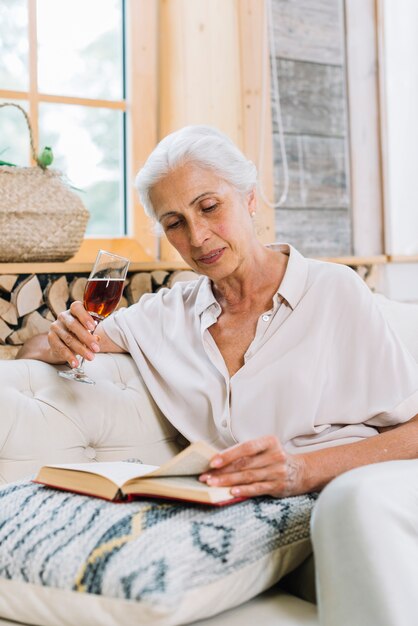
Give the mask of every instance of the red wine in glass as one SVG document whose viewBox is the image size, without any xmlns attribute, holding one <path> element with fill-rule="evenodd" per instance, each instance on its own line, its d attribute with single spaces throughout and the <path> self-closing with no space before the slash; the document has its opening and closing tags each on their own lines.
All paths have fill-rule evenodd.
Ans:
<svg viewBox="0 0 418 626">
<path fill-rule="evenodd" d="M 85 287 L 83 299 L 84 306 L 97 323 L 109 316 L 116 308 L 119 302 L 123 292 L 124 283 L 127 273 L 129 265 L 129 260 L 123 257 L 101 250 L 98 253 L 96 260 Z M 82 358 L 78 367 L 74 368 L 70 371 L 59 371 L 59 375 L 68 379 L 91 384 L 96 382 L 87 376 L 83 368 L 84 358 Z"/>
<path fill-rule="evenodd" d="M 84 293 L 84 306 L 89 313 L 98 321 L 104 319 L 114 311 L 118 304 L 122 295 L 125 280 L 116 278 L 96 278 L 94 279 L 89 279 L 86 285 Z"/>
</svg>

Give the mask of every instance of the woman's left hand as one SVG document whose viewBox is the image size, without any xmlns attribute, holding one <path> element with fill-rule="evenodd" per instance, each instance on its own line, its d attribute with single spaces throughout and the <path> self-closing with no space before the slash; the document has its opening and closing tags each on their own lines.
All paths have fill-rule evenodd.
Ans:
<svg viewBox="0 0 418 626">
<path fill-rule="evenodd" d="M 238 497 L 248 497 L 264 495 L 283 497 L 305 493 L 303 476 L 304 464 L 302 455 L 290 455 L 285 452 L 276 436 L 268 435 L 236 445 L 217 454 L 210 462 L 210 469 L 198 478 L 210 486 L 223 487 L 231 487 L 231 494 Z"/>
</svg>

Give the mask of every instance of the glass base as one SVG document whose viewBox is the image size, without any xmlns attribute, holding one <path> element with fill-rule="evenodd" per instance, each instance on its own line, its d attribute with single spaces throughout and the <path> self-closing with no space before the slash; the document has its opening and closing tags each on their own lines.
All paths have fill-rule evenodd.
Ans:
<svg viewBox="0 0 418 626">
<path fill-rule="evenodd" d="M 58 371 L 58 375 L 64 378 L 71 380 L 88 384 L 96 384 L 94 380 L 87 376 L 84 371 L 77 368 L 75 368 L 69 371 Z"/>
</svg>

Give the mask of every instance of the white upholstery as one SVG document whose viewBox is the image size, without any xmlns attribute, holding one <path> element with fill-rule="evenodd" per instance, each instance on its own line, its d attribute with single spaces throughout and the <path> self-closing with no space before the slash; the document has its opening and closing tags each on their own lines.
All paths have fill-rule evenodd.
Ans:
<svg viewBox="0 0 418 626">
<path fill-rule="evenodd" d="M 28 360 L 0 361 L 0 482 L 9 482 L 33 473 L 44 463 L 60 463 L 121 460 L 131 458 L 139 458 L 142 462 L 159 464 L 171 457 L 180 449 L 176 441 L 178 433 L 161 414 L 144 386 L 133 361 L 128 355 L 107 355 L 101 355 L 91 364 L 86 364 L 86 369 L 96 381 L 96 385 L 88 385 L 69 381 L 58 376 L 55 368 L 42 362 Z"/>
<path fill-rule="evenodd" d="M 315 605 L 296 598 L 275 588 L 240 606 L 208 619 L 193 623 L 191 626 L 251 626 L 255 624 L 259 626 L 318 626 L 316 611 Z M 0 626 L 16 626 L 23 623 L 0 619 Z M 140 623 L 124 622 L 119 626 L 145 626 L 144 622 Z M 86 621 L 79 626 L 89 626 L 88 615 L 86 615 Z M 28 621 L 24 624 L 30 624 L 30 611 L 28 609 Z M 62 623 L 55 626 L 66 626 Z"/>
<path fill-rule="evenodd" d="M 376 294 L 375 297 L 381 311 L 389 324 L 401 339 L 417 362 L 418 362 L 418 303 L 408 303 L 393 301 L 380 294 Z"/>
<path fill-rule="evenodd" d="M 129 355 L 98 355 L 94 362 L 86 364 L 86 369 L 97 382 L 96 386 L 84 385 L 59 378 L 54 367 L 37 361 L 0 361 L 0 482 L 9 482 L 34 473 L 43 463 L 99 461 L 138 458 L 147 463 L 161 463 L 175 453 L 184 442 L 177 432 L 161 414 L 144 387 L 134 363 Z M 274 590 L 220 616 L 200 622 L 200 626 L 231 626 L 257 622 L 262 626 L 289 626 L 318 624 L 314 605 Z M 413 355 L 418 361 L 418 306 L 393 303 L 379 296 L 378 301 L 386 318 L 403 339 Z M 10 623 L 0 620 L 0 626 Z"/>
</svg>

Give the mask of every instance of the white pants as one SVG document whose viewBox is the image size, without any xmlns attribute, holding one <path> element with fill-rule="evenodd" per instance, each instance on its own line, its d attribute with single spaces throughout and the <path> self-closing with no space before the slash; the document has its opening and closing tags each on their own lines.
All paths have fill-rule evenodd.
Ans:
<svg viewBox="0 0 418 626">
<path fill-rule="evenodd" d="M 316 587 L 320 622 L 321 626 L 418 626 L 418 460 L 379 463 L 349 471 L 331 482 L 320 495 L 312 519 L 312 534 L 316 571 Z"/>
</svg>

